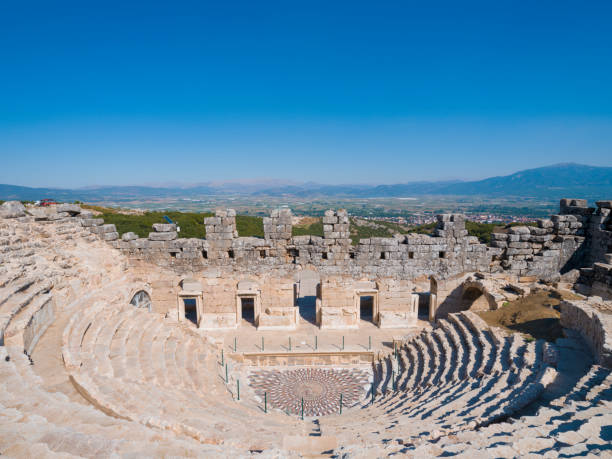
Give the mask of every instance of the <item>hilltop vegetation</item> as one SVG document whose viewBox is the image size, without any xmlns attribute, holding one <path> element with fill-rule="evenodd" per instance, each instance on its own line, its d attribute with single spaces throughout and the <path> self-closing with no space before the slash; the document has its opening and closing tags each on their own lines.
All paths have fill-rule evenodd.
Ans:
<svg viewBox="0 0 612 459">
<path fill-rule="evenodd" d="M 121 213 L 115 210 L 103 208 L 96 208 L 102 213 L 98 216 L 104 219 L 105 223 L 115 224 L 118 232 L 121 235 L 127 232 L 133 232 L 140 237 L 148 237 L 154 223 L 165 223 L 164 216 L 168 217 L 180 227 L 179 238 L 204 238 L 206 235 L 206 231 L 203 218 L 214 215 L 211 213 L 189 213 L 172 211 L 168 212 L 146 212 L 141 214 L 129 213 Z M 258 217 L 246 216 L 241 215 L 236 217 L 236 224 L 239 236 L 243 236 L 264 237 L 262 218 Z"/>
</svg>

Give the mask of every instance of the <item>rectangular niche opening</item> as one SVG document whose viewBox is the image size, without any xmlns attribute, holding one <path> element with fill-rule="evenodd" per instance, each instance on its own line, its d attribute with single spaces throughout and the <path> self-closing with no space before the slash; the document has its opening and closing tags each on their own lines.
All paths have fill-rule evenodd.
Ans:
<svg viewBox="0 0 612 459">
<path fill-rule="evenodd" d="M 185 298 L 183 299 L 185 314 L 185 319 L 186 319 L 197 325 L 198 321 L 197 320 L 197 304 L 195 298 Z"/>
<path fill-rule="evenodd" d="M 444 251 L 440 251 L 439 254 L 439 258 L 442 259 L 446 258 L 446 252 Z"/>
<path fill-rule="evenodd" d="M 324 260 L 328 259 L 328 255 L 327 252 L 323 252 L 322 255 L 322 259 L 326 259 Z"/>
<path fill-rule="evenodd" d="M 365 321 L 372 322 L 374 321 L 374 316 L 373 312 L 374 306 L 374 296 L 369 295 L 365 296 L 359 296 L 360 305 L 359 303 L 360 309 L 360 318 Z"/>
<path fill-rule="evenodd" d="M 255 325 L 255 313 L 254 309 L 255 303 L 255 297 L 240 297 L 241 307 L 242 319 L 251 324 Z"/>
<path fill-rule="evenodd" d="M 259 253 L 260 258 L 266 258 L 266 251 L 264 250 L 260 250 Z"/>
<path fill-rule="evenodd" d="M 235 257 L 234 251 L 233 250 L 229 250 L 228 253 L 230 259 L 234 259 Z"/>
<path fill-rule="evenodd" d="M 380 259 L 384 260 L 385 258 L 386 260 L 386 252 L 381 252 L 380 255 Z"/>
<path fill-rule="evenodd" d="M 203 258 L 206 259 L 208 258 L 208 255 L 206 250 L 203 250 L 202 253 Z"/>
<path fill-rule="evenodd" d="M 414 259 L 414 252 L 412 251 L 411 250 L 408 254 L 408 258 L 410 259 Z"/>
</svg>

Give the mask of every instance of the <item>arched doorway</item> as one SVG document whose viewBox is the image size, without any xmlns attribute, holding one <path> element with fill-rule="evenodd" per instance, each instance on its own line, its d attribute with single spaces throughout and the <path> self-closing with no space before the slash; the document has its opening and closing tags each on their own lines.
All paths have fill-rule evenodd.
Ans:
<svg viewBox="0 0 612 459">
<path fill-rule="evenodd" d="M 150 313 L 152 304 L 151 299 L 148 293 L 144 290 L 140 290 L 134 294 L 131 300 L 130 299 L 130 304 L 138 308 L 147 309 Z"/>
<path fill-rule="evenodd" d="M 462 294 L 461 299 L 461 310 L 474 310 L 478 311 L 489 310 L 489 303 L 483 291 L 477 287 L 471 286 L 465 288 Z"/>
<path fill-rule="evenodd" d="M 296 276 L 295 290 L 294 291 L 295 303 L 299 310 L 299 315 L 303 320 L 312 324 L 317 325 L 317 299 L 320 293 L 320 275 L 316 270 L 306 269 L 299 272 Z"/>
</svg>

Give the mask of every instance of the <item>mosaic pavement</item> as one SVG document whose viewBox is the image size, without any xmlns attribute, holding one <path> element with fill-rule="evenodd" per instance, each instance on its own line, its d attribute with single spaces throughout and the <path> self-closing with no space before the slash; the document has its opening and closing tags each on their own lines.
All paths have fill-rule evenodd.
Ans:
<svg viewBox="0 0 612 459">
<path fill-rule="evenodd" d="M 343 407 L 349 407 L 356 404 L 360 399 L 366 395 L 369 388 L 369 372 L 361 369 L 334 369 L 312 368 L 300 368 L 291 370 L 257 370 L 249 375 L 249 385 L 254 389 L 255 393 L 263 399 L 266 391 L 269 407 L 276 408 L 292 414 L 301 415 L 302 405 L 302 399 L 304 406 L 304 416 L 321 416 L 339 412 L 341 393 Z"/>
</svg>

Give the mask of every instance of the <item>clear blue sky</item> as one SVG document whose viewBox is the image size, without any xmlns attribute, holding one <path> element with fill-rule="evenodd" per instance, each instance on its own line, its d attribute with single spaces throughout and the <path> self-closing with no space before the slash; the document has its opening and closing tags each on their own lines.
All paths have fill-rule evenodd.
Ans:
<svg viewBox="0 0 612 459">
<path fill-rule="evenodd" d="M 266 177 L 332 183 L 391 183 L 443 178 L 480 178 L 553 163 L 572 161 L 612 167 L 612 1 L 418 1 L 281 1 L 277 2 L 83 1 L 72 2 L 1 1 L 0 7 L 0 182 L 34 186 L 74 186 L 224 180 Z"/>
</svg>

